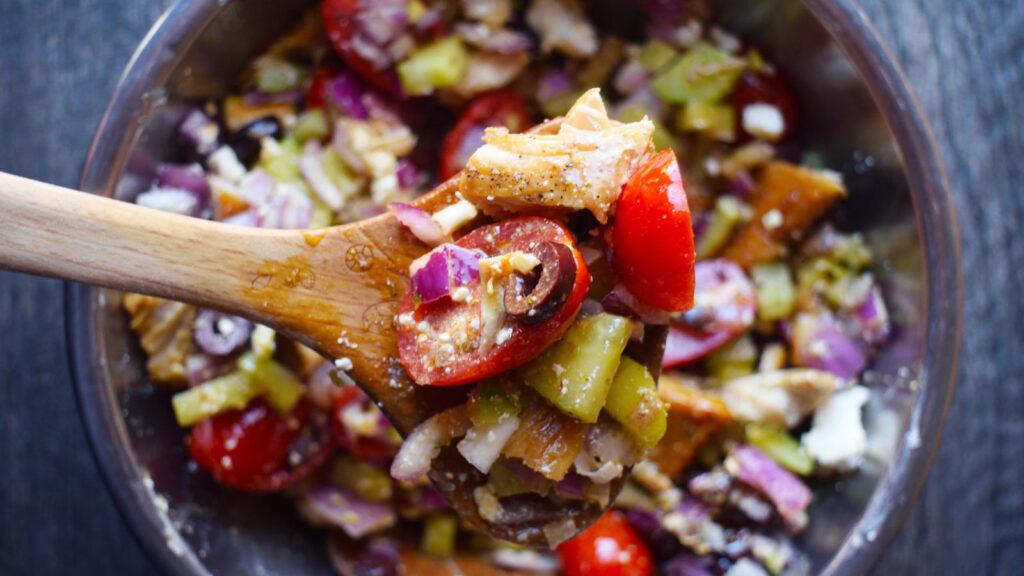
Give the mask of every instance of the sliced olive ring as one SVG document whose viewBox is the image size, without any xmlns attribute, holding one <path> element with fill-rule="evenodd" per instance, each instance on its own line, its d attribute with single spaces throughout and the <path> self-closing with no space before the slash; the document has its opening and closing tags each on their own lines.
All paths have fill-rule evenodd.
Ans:
<svg viewBox="0 0 1024 576">
<path fill-rule="evenodd" d="M 554 316 L 566 303 L 575 283 L 577 271 L 577 263 L 572 249 L 563 243 L 547 241 L 539 244 L 533 254 L 540 260 L 540 264 L 528 275 L 511 275 L 504 281 L 504 303 L 506 314 L 523 324 L 530 325 L 540 324 Z"/>
</svg>

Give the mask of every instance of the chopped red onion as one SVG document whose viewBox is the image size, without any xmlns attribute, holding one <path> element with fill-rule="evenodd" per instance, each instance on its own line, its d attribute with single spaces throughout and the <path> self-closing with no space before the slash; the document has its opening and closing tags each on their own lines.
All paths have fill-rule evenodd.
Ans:
<svg viewBox="0 0 1024 576">
<path fill-rule="evenodd" d="M 661 573 L 665 576 L 713 576 L 713 573 L 709 570 L 706 562 L 700 558 L 688 552 L 684 551 L 674 557 L 662 566 Z"/>
<path fill-rule="evenodd" d="M 390 42 L 403 32 L 408 20 L 407 4 L 405 0 L 375 0 L 371 2 L 362 4 L 355 18 L 360 35 L 376 45 L 383 46 Z"/>
<path fill-rule="evenodd" d="M 863 342 L 870 346 L 880 346 L 888 340 L 891 330 L 888 312 L 881 290 L 877 285 L 873 285 L 862 303 L 855 309 L 852 317 L 854 325 L 854 331 Z"/>
<path fill-rule="evenodd" d="M 334 406 L 337 399 L 340 395 L 341 389 L 331 378 L 331 373 L 336 369 L 331 363 L 325 361 L 316 367 L 309 375 L 307 381 L 307 392 L 306 396 L 318 407 L 324 410 L 331 410 Z"/>
<path fill-rule="evenodd" d="M 652 22 L 668 24 L 678 24 L 688 19 L 700 16 L 702 12 L 700 4 L 706 3 L 706 0 L 640 0 L 640 7 L 648 16 Z"/>
<path fill-rule="evenodd" d="M 444 243 L 445 239 L 443 232 L 439 224 L 425 211 L 409 204 L 398 202 L 391 202 L 389 207 L 401 223 L 408 228 L 417 239 L 430 246 L 436 246 Z"/>
<path fill-rule="evenodd" d="M 240 317 L 227 315 L 213 310 L 203 309 L 198 313 L 193 325 L 193 335 L 197 345 L 206 353 L 216 356 L 224 356 L 236 351 L 247 343 L 253 327 L 250 321 Z"/>
<path fill-rule="evenodd" d="M 424 512 L 430 512 L 449 509 L 451 505 L 438 490 L 431 485 L 426 485 L 418 488 L 419 497 L 418 502 L 419 509 Z"/>
<path fill-rule="evenodd" d="M 433 460 L 439 454 L 442 447 L 446 445 L 457 435 L 461 435 L 468 426 L 468 421 L 463 414 L 452 413 L 453 409 L 433 416 L 416 427 L 404 441 L 390 468 L 390 475 L 397 480 L 412 483 L 420 482 L 427 474 Z"/>
<path fill-rule="evenodd" d="M 365 120 L 369 117 L 369 113 L 363 102 L 363 97 L 367 90 L 364 84 L 353 73 L 345 71 L 332 78 L 327 85 L 327 95 L 343 115 L 358 120 Z"/>
<path fill-rule="evenodd" d="M 396 169 L 396 175 L 400 188 L 407 190 L 415 189 L 419 184 L 419 174 L 414 164 L 407 159 L 400 160 Z"/>
<path fill-rule="evenodd" d="M 310 490 L 299 502 L 299 511 L 314 524 L 326 524 L 341 528 L 350 538 L 358 539 L 370 534 L 393 526 L 396 519 L 395 511 L 390 501 L 377 502 L 366 500 L 347 490 L 334 486 L 322 485 Z"/>
<path fill-rule="evenodd" d="M 202 209 L 200 202 L 196 195 L 192 192 L 175 188 L 155 188 L 139 195 L 135 201 L 138 205 L 166 212 L 188 216 L 197 217 L 201 215 Z"/>
<path fill-rule="evenodd" d="M 798 315 L 793 327 L 792 343 L 795 353 L 795 360 L 801 365 L 827 371 L 847 381 L 856 378 L 868 363 L 865 354 L 855 342 L 843 332 L 841 327 L 830 312 L 823 312 L 818 314 L 805 313 Z"/>
<path fill-rule="evenodd" d="M 184 145 L 195 155 L 199 157 L 204 157 L 212 153 L 219 146 L 220 130 L 216 122 L 198 108 L 189 112 L 184 118 L 178 129 L 178 139 Z"/>
<path fill-rule="evenodd" d="M 400 571 L 401 556 L 398 544 L 393 540 L 385 538 L 376 538 L 369 543 L 364 550 L 352 557 L 351 546 L 348 539 L 333 535 L 328 541 L 327 550 L 330 563 L 339 576 L 398 576 Z"/>
<path fill-rule="evenodd" d="M 742 445 L 733 449 L 726 462 L 727 469 L 739 480 L 763 493 L 775 506 L 782 517 L 794 528 L 802 527 L 806 522 L 806 509 L 812 498 L 812 492 L 797 477 L 759 450 L 749 445 Z"/>
<path fill-rule="evenodd" d="M 744 170 L 739 172 L 736 176 L 726 181 L 723 186 L 722 193 L 731 196 L 744 200 L 749 199 L 753 194 L 755 190 L 755 183 L 749 172 Z"/>
<path fill-rule="evenodd" d="M 432 302 L 449 295 L 456 287 L 465 286 L 479 278 L 479 261 L 483 255 L 480 251 L 470 250 L 450 243 L 440 246 L 414 262 L 410 268 L 412 289 L 422 302 Z"/>
<path fill-rule="evenodd" d="M 302 177 L 317 196 L 330 208 L 334 211 L 338 211 L 344 206 L 345 200 L 338 188 L 332 183 L 322 164 L 322 150 L 319 142 L 311 139 L 305 146 L 303 155 L 298 159 L 297 164 Z"/>
<path fill-rule="evenodd" d="M 263 216 L 260 224 L 262 228 L 287 229 L 303 229 L 308 227 L 312 220 L 314 210 L 314 206 L 311 199 L 301 190 L 289 185 L 278 186 L 278 194 L 269 200 L 262 208 L 261 212 Z"/>
<path fill-rule="evenodd" d="M 666 325 L 670 323 L 671 317 L 669 312 L 650 306 L 638 301 L 628 290 L 625 286 L 619 284 L 605 296 L 601 303 L 605 311 L 610 313 L 637 319 L 644 324 L 653 325 Z"/>
<path fill-rule="evenodd" d="M 525 465 L 522 460 L 512 458 L 508 458 L 503 461 L 506 468 L 514 475 L 532 492 L 543 494 L 550 488 L 550 481 L 538 472 Z"/>
<path fill-rule="evenodd" d="M 536 97 L 539 102 L 546 102 L 552 100 L 567 93 L 573 89 L 575 84 L 573 79 L 565 70 L 552 70 L 543 75 L 539 81 L 536 92 Z"/>
<path fill-rule="evenodd" d="M 627 437 L 619 426 L 602 420 L 588 429 L 583 449 L 577 456 L 574 462 L 574 468 L 577 473 L 597 483 L 602 484 L 608 483 L 622 475 L 625 466 L 631 465 L 636 459 L 636 450 L 631 440 Z"/>
<path fill-rule="evenodd" d="M 627 95 L 633 94 L 647 83 L 651 77 L 650 73 L 640 61 L 631 59 L 618 70 L 613 81 L 614 87 L 620 92 Z"/>
<path fill-rule="evenodd" d="M 668 105 L 656 94 L 651 89 L 648 84 L 636 90 L 627 98 L 616 105 L 615 109 L 619 115 L 623 111 L 631 109 L 639 109 L 644 110 L 651 118 L 665 118 L 669 112 Z"/>
<path fill-rule="evenodd" d="M 417 31 L 424 32 L 428 31 L 435 26 L 441 23 L 443 19 L 442 9 L 442 5 L 438 4 L 439 5 L 431 5 L 418 19 L 413 22 L 413 26 Z"/>
<path fill-rule="evenodd" d="M 554 484 L 553 488 L 556 494 L 563 498 L 577 500 L 581 500 L 585 499 L 584 478 L 580 474 L 570 472 L 560 481 Z"/>
<path fill-rule="evenodd" d="M 261 220 L 257 208 L 251 208 L 249 209 L 222 220 L 222 223 L 252 228 L 259 227 Z"/>
<path fill-rule="evenodd" d="M 183 190 L 191 193 L 196 197 L 201 211 L 208 207 L 211 195 L 211 189 L 206 176 L 198 165 L 185 166 L 168 164 L 162 164 L 157 169 L 157 179 L 159 187 Z"/>
<path fill-rule="evenodd" d="M 519 419 L 515 417 L 510 417 L 493 423 L 475 426 L 467 431 L 466 436 L 458 443 L 457 448 L 464 458 L 473 466 L 482 473 L 487 474 L 508 441 L 519 427 Z"/>
<path fill-rule="evenodd" d="M 238 191 L 242 198 L 251 206 L 259 206 L 268 202 L 273 192 L 276 183 L 273 177 L 260 168 L 256 168 L 247 174 L 242 180 L 239 185 Z"/>
</svg>

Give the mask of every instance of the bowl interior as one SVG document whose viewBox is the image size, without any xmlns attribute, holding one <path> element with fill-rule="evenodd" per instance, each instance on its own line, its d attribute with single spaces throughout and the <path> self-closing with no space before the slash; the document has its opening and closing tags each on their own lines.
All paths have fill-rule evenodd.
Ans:
<svg viewBox="0 0 1024 576">
<path fill-rule="evenodd" d="M 878 390 L 867 412 L 871 461 L 861 472 L 838 483 L 824 482 L 816 491 L 810 529 L 800 537 L 817 573 L 860 573 L 875 560 L 882 542 L 891 537 L 925 474 L 951 392 L 959 327 L 959 267 L 953 218 L 938 159 L 910 94 L 861 14 L 842 0 L 731 0 L 716 2 L 719 22 L 764 51 L 792 79 L 801 109 L 801 143 L 843 174 L 852 194 L 837 216 L 843 229 L 862 230 L 877 255 L 874 266 L 890 304 L 897 335 L 875 360 L 865 383 Z M 73 285 L 68 294 L 69 335 L 80 403 L 93 446 L 115 498 L 136 533 L 158 564 L 171 573 L 288 573 L 329 574 L 321 534 L 302 524 L 285 498 L 248 496 L 221 488 L 189 464 L 181 429 L 175 424 L 168 395 L 147 382 L 142 355 L 120 309 L 118 293 Z M 129 199 L 147 183 L 157 162 L 174 160 L 173 130 L 185 107 L 179 101 L 226 94 L 247 64 L 311 2 L 201 0 L 177 4 L 158 24 L 129 67 L 96 138 L 82 181 L 83 190 Z M 634 35 L 635 14 L 621 4 L 604 1 L 596 6 L 600 19 Z"/>
</svg>

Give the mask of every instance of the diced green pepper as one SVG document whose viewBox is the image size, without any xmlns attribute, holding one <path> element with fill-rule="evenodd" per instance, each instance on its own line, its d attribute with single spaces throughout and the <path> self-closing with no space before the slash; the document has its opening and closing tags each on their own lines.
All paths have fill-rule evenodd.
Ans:
<svg viewBox="0 0 1024 576">
<path fill-rule="evenodd" d="M 797 474 L 806 476 L 814 470 L 814 459 L 797 440 L 784 431 L 757 424 L 748 424 L 745 429 L 748 442 L 753 446 L 763 452 L 785 468 Z"/>
<path fill-rule="evenodd" d="M 298 167 L 298 159 L 302 152 L 301 146 L 294 140 L 290 138 L 286 138 L 277 145 L 263 146 L 261 150 L 258 166 L 279 182 L 289 182 L 301 179 L 301 173 Z"/>
<path fill-rule="evenodd" d="M 243 371 L 235 371 L 224 376 L 210 380 L 196 387 L 175 394 L 172 399 L 172 404 L 178 424 L 184 427 L 191 426 L 207 418 L 226 411 L 244 408 L 259 392 L 259 387 L 252 382 L 249 374 Z"/>
<path fill-rule="evenodd" d="M 655 447 L 665 433 L 667 425 L 667 416 L 665 407 L 659 397 L 655 380 L 645 367 L 627 356 L 622 356 L 604 407 L 605 411 L 623 427 L 641 446 L 649 448 Z"/>
<path fill-rule="evenodd" d="M 469 419 L 477 426 L 495 423 L 504 418 L 518 415 L 522 407 L 522 397 L 516 387 L 505 381 L 496 379 L 491 379 L 480 383 L 472 394 L 469 404 Z"/>
<path fill-rule="evenodd" d="M 652 72 L 658 72 L 679 55 L 675 48 L 665 42 L 658 39 L 651 39 L 643 45 L 637 57 L 640 63 L 648 70 Z"/>
<path fill-rule="evenodd" d="M 304 113 L 300 117 L 291 134 L 297 143 L 301 145 L 311 140 L 323 140 L 329 135 L 329 128 L 326 116 L 322 108 L 314 108 Z"/>
<path fill-rule="evenodd" d="M 736 227 L 747 221 L 751 218 L 751 210 L 749 206 L 735 197 L 723 195 L 718 198 L 708 224 L 699 240 L 696 250 L 696 256 L 699 261 L 712 257 L 727 245 Z"/>
<path fill-rule="evenodd" d="M 503 498 L 516 495 L 533 493 L 533 490 L 518 476 L 510 470 L 505 464 L 503 459 L 499 459 L 492 466 L 488 474 L 488 482 L 498 498 Z M 538 482 L 551 483 L 548 479 L 540 478 Z M 545 494 L 549 487 L 540 490 Z"/>
<path fill-rule="evenodd" d="M 437 88 L 449 87 L 458 83 L 464 74 L 469 58 L 469 52 L 457 35 L 451 35 L 443 39 L 430 44 L 418 50 L 408 59 L 398 64 L 397 71 L 404 90 L 409 95 L 429 95 Z"/>
<path fill-rule="evenodd" d="M 359 178 L 349 169 L 339 155 L 333 148 L 325 150 L 322 158 L 321 163 L 325 173 L 330 181 L 338 190 L 344 198 L 349 198 L 357 194 L 361 185 Z"/>
<path fill-rule="evenodd" d="M 712 102 L 719 101 L 730 92 L 746 66 L 746 62 L 710 45 L 702 43 L 692 48 L 652 80 L 651 88 L 666 101 L 679 105 L 689 102 Z"/>
<path fill-rule="evenodd" d="M 758 360 L 758 351 L 755 343 L 749 335 L 745 335 L 729 343 L 708 355 L 704 361 L 704 367 L 711 376 L 721 381 L 725 381 L 753 374 Z"/>
<path fill-rule="evenodd" d="M 764 322 L 772 322 L 788 317 L 793 311 L 795 300 L 795 291 L 790 272 L 786 264 L 781 261 L 775 261 L 755 265 L 751 269 L 751 276 L 756 289 L 758 318 Z"/>
<path fill-rule="evenodd" d="M 289 369 L 267 357 L 258 357 L 252 354 L 245 354 L 239 360 L 239 369 L 250 376 L 254 384 L 271 406 L 281 413 L 287 413 L 291 411 L 301 398 L 305 389 L 299 380 Z"/>
<path fill-rule="evenodd" d="M 633 330 L 633 322 L 623 317 L 603 313 L 596 315 L 577 319 L 562 338 L 537 358 L 516 371 L 517 376 L 560 410 L 581 421 L 591 423 L 596 422 L 605 402 L 624 349 Z"/>
<path fill-rule="evenodd" d="M 653 142 L 656 150 L 659 151 L 669 148 L 674 148 L 676 142 L 667 127 L 654 115 L 650 113 L 640 106 L 630 106 L 620 111 L 617 118 L 624 123 L 641 121 L 645 116 L 649 118 L 654 125 Z"/>
<path fill-rule="evenodd" d="M 363 498 L 372 501 L 389 501 L 393 495 L 393 486 L 391 478 L 387 471 L 347 454 L 341 454 L 334 460 L 331 470 L 331 480 L 335 485 L 349 490 Z"/>
<path fill-rule="evenodd" d="M 450 557 L 454 552 L 457 529 L 457 519 L 449 513 L 436 513 L 428 516 L 425 520 L 421 542 L 421 549 L 424 553 L 439 557 Z"/>
<path fill-rule="evenodd" d="M 255 70 L 254 83 L 258 90 L 268 93 L 276 94 L 299 88 L 303 82 L 305 75 L 299 67 L 284 59 L 273 55 L 269 55 L 260 58 L 254 63 Z"/>
<path fill-rule="evenodd" d="M 731 106 L 720 104 L 714 104 L 697 101 L 687 103 L 677 116 L 677 128 L 683 132 L 698 132 L 718 141 L 731 142 L 735 140 L 735 115 Z"/>
</svg>

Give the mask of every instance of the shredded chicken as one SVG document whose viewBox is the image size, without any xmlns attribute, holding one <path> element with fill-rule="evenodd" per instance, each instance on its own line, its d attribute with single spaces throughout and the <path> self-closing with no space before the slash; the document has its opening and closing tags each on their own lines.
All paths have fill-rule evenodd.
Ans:
<svg viewBox="0 0 1024 576">
<path fill-rule="evenodd" d="M 721 396 L 733 417 L 739 421 L 770 424 L 788 429 L 797 425 L 812 412 L 837 389 L 840 379 L 828 372 L 811 369 L 788 369 L 770 373 L 759 373 L 726 382 L 722 387 Z"/>
<path fill-rule="evenodd" d="M 597 88 L 583 95 L 568 113 L 557 134 L 511 134 L 505 129 L 489 128 L 484 138 L 485 144 L 471 158 L 461 176 L 459 187 L 463 197 L 489 215 L 498 216 L 514 213 L 558 214 L 581 209 L 589 209 L 601 223 L 607 222 L 610 210 L 626 182 L 652 149 L 653 123 L 646 118 L 638 122 L 621 124 L 609 119 Z"/>
<path fill-rule="evenodd" d="M 541 40 L 541 47 L 544 52 L 557 51 L 573 57 L 585 57 L 593 55 L 598 50 L 598 38 L 595 30 L 585 15 L 582 3 L 576 0 L 533 0 L 526 14 L 527 24 L 536 31 Z"/>
<path fill-rule="evenodd" d="M 185 304 L 137 294 L 125 294 L 122 305 L 130 316 L 130 327 L 139 336 L 140 343 L 148 358 L 146 367 L 152 380 L 157 383 L 179 387 L 188 385 L 188 372 L 186 366 L 186 358 L 197 351 L 192 338 L 193 325 L 196 314 L 195 308 Z"/>
</svg>

